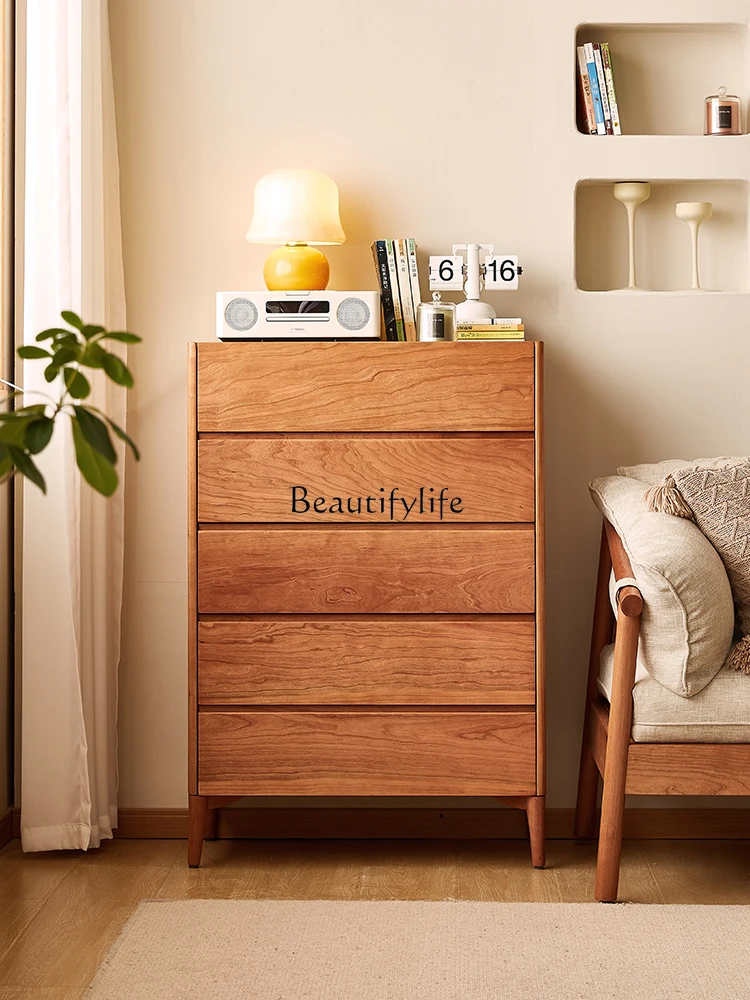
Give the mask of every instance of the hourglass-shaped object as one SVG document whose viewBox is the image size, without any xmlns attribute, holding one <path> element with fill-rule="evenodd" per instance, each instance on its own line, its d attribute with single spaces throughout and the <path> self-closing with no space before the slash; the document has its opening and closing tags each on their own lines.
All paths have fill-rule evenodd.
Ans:
<svg viewBox="0 0 750 1000">
<path fill-rule="evenodd" d="M 614 184 L 613 192 L 615 199 L 622 203 L 627 211 L 629 239 L 629 275 L 627 289 L 636 289 L 635 238 L 635 214 L 637 207 L 649 198 L 651 191 L 650 184 L 646 182 L 619 182 Z"/>
<path fill-rule="evenodd" d="M 712 203 L 706 202 L 687 202 L 675 204 L 675 215 L 687 223 L 690 229 L 692 246 L 692 289 L 700 289 L 698 265 L 698 232 L 701 224 L 709 219 L 712 214 Z"/>
</svg>

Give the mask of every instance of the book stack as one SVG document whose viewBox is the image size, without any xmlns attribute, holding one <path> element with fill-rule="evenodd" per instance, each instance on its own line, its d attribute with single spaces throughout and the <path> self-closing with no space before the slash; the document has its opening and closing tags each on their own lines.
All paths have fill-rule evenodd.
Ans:
<svg viewBox="0 0 750 1000">
<path fill-rule="evenodd" d="M 383 324 L 383 339 L 394 341 L 417 341 L 417 307 L 421 301 L 416 245 L 413 238 L 376 240 L 371 247 L 380 286 Z"/>
<path fill-rule="evenodd" d="M 517 341 L 525 339 L 525 329 L 521 318 L 497 318 L 483 323 L 466 323 L 458 322 L 454 339 L 464 341 Z"/>
<path fill-rule="evenodd" d="M 621 131 L 610 52 L 608 43 L 588 43 L 577 46 L 577 69 L 579 90 L 578 97 L 579 126 L 582 131 L 592 135 L 620 135 Z"/>
</svg>

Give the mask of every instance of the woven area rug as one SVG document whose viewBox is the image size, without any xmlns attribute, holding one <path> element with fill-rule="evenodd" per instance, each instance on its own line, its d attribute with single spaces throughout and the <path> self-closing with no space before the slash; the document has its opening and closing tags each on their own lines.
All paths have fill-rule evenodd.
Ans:
<svg viewBox="0 0 750 1000">
<path fill-rule="evenodd" d="M 86 1000 L 342 1000 L 619 1000 L 729 1000 L 750 996 L 750 907 L 456 902 L 220 901 L 144 901 L 121 934 L 86 995 Z"/>
</svg>

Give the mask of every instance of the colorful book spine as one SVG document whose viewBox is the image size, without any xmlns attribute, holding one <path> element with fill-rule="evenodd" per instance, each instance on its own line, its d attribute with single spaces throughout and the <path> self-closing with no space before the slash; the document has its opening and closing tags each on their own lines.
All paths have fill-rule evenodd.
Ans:
<svg viewBox="0 0 750 1000">
<path fill-rule="evenodd" d="M 596 126 L 597 134 L 606 135 L 606 129 L 598 84 L 598 80 L 592 43 L 586 43 L 584 47 L 588 74 L 595 114 Z"/>
<path fill-rule="evenodd" d="M 386 340 L 394 341 L 398 339 L 393 299 L 385 240 L 376 240 L 372 246 L 372 251 L 380 286 L 383 323 Z"/>
<path fill-rule="evenodd" d="M 614 77 L 609 47 L 609 43 L 601 43 L 601 56 L 605 74 L 613 131 L 613 135 L 621 135 L 621 127 L 619 119 L 619 110 L 617 102 L 614 81 Z"/>
<path fill-rule="evenodd" d="M 409 272 L 408 251 L 406 239 L 401 238 L 394 241 L 396 253 L 399 287 L 406 340 L 412 342 L 417 340 L 415 307 L 413 302 Z"/>
<path fill-rule="evenodd" d="M 389 275 L 393 301 L 397 336 L 396 340 L 403 341 L 406 339 L 398 281 L 398 273 L 394 241 L 387 239 L 385 242 L 387 255 Z"/>
<path fill-rule="evenodd" d="M 414 239 L 408 239 L 407 243 L 409 266 L 409 271 L 412 296 L 416 317 L 418 305 L 422 302 L 419 277 L 418 263 L 416 252 L 417 247 Z"/>
<path fill-rule="evenodd" d="M 580 123 L 582 130 L 594 135 L 597 133 L 596 120 L 585 54 L 584 46 L 577 46 L 578 77 L 580 109 Z"/>
<path fill-rule="evenodd" d="M 505 323 L 490 322 L 486 323 L 464 323 L 460 322 L 456 325 L 458 330 L 462 330 L 482 332 L 523 332 L 525 328 L 523 323 L 517 323 L 513 322 Z"/>
<path fill-rule="evenodd" d="M 609 104 L 606 81 L 599 43 L 593 43 L 594 57 L 597 79 L 602 107 L 602 112 L 604 116 L 606 134 L 613 135 L 613 129 Z"/>
</svg>

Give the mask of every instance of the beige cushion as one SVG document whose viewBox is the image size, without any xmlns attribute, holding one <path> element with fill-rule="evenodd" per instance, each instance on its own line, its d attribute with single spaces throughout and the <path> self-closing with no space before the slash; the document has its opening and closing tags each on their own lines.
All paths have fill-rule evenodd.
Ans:
<svg viewBox="0 0 750 1000">
<path fill-rule="evenodd" d="M 743 636 L 750 634 L 750 459 L 738 459 L 721 467 L 711 466 L 690 466 L 673 471 L 672 475 L 676 487 L 692 512 L 695 522 L 717 551 L 725 566 L 737 609 L 737 616 Z"/>
<path fill-rule="evenodd" d="M 679 469 L 690 467 L 718 468 L 734 460 L 724 457 L 689 460 L 675 459 L 664 460 L 658 463 L 649 463 L 632 466 L 624 466 L 617 469 L 618 475 L 642 481 L 650 485 L 658 485 L 669 475 Z"/>
<path fill-rule="evenodd" d="M 706 687 L 689 699 L 678 697 L 645 672 L 636 681 L 633 691 L 633 717 L 632 738 L 638 742 L 750 743 L 750 678 L 724 666 Z M 599 690 L 609 701 L 611 697 L 614 658 L 614 646 L 608 646 L 603 650 L 600 662 Z"/>
<path fill-rule="evenodd" d="M 692 697 L 709 683 L 725 660 L 732 641 L 734 614 L 731 592 L 726 572 L 716 551 L 693 522 L 665 514 L 648 511 L 644 497 L 645 483 L 619 475 L 596 480 L 589 486 L 595 505 L 616 529 L 622 540 L 644 599 L 638 659 L 650 675 L 671 691 L 684 698 Z"/>
</svg>

